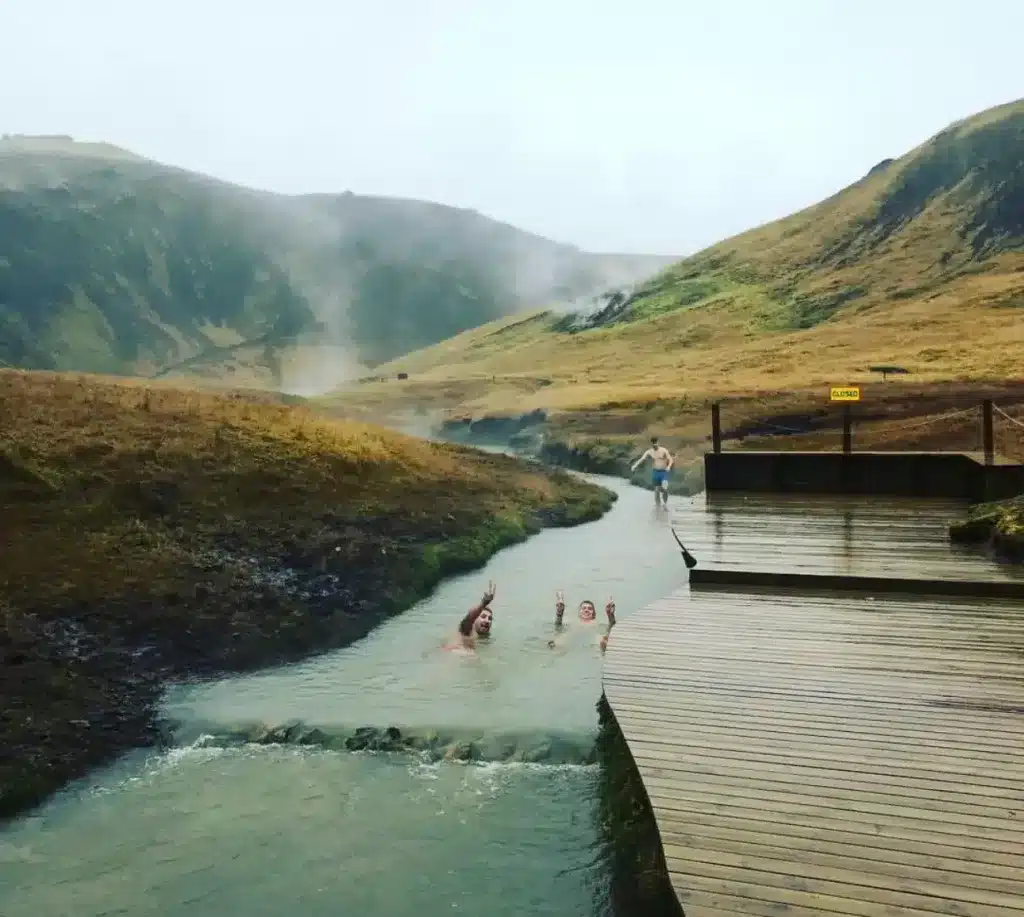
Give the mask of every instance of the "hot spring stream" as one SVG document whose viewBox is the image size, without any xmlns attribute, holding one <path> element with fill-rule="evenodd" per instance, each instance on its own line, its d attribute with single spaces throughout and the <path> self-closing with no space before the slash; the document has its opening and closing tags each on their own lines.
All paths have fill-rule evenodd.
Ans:
<svg viewBox="0 0 1024 917">
<path fill-rule="evenodd" d="M 664 516 L 655 513 L 652 494 L 603 477 L 621 498 L 605 519 L 578 528 L 545 532 L 494 557 L 484 570 L 444 584 L 435 594 L 346 650 L 255 675 L 173 688 L 166 697 L 166 714 L 178 724 L 176 747 L 167 753 L 139 752 L 60 794 L 41 810 L 0 832 L 0 913 L 7 917 L 95 917 L 111 915 L 178 917 L 367 915 L 433 917 L 459 912 L 487 917 L 596 914 L 605 910 L 609 877 L 601 863 L 598 806 L 600 764 L 592 764 L 602 664 L 595 629 L 578 625 L 574 608 L 585 597 L 602 606 L 614 594 L 621 623 L 632 611 L 680 586 L 686 575 Z M 490 578 L 497 582 L 494 637 L 473 657 L 439 650 Z M 344 750 L 345 739 L 361 726 L 398 727 L 409 748 L 383 752 Z M 568 642 L 558 650 L 548 649 L 556 587 L 567 593 Z M 287 727 L 287 744 L 256 744 L 260 723 Z M 674 515 L 685 517 L 687 500 L 673 498 Z M 471 754 L 475 760 L 467 764 L 442 757 Z"/>
</svg>

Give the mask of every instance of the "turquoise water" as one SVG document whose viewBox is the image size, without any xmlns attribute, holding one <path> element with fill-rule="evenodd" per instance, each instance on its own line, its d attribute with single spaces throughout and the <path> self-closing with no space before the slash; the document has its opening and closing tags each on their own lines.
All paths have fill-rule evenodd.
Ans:
<svg viewBox="0 0 1024 917">
<path fill-rule="evenodd" d="M 650 494 L 613 479 L 598 479 L 621 494 L 616 507 L 602 520 L 576 529 L 548 531 L 496 556 L 483 571 L 447 583 L 429 598 L 351 647 L 299 664 L 240 678 L 175 687 L 167 693 L 165 712 L 176 724 L 176 746 L 165 753 L 136 753 L 54 798 L 45 808 L 0 832 L 0 912 L 6 917 L 158 915 L 165 917 L 373 914 L 424 917 L 462 912 L 480 915 L 585 915 L 605 912 L 609 879 L 602 864 L 597 809 L 600 764 L 592 763 L 601 672 L 597 627 L 580 625 L 572 613 L 580 600 L 617 601 L 619 619 L 681 585 L 687 577 L 663 515 L 655 512 Z M 360 726 L 385 727 L 445 743 L 472 743 L 476 762 L 437 760 L 439 753 L 345 751 L 343 738 Z M 474 655 L 442 651 L 463 612 L 476 602 L 488 579 L 497 582 L 493 638 Z M 311 745 L 263 745 L 243 740 L 261 728 L 291 721 L 317 732 Z M 555 589 L 566 591 L 568 631 L 558 649 L 550 649 Z M 687 501 L 674 500 L 674 512 L 685 516 Z"/>
</svg>

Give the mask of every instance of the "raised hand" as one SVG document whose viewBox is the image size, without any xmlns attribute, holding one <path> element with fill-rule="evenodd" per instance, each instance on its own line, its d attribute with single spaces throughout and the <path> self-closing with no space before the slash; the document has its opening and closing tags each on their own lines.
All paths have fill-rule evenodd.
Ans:
<svg viewBox="0 0 1024 917">
<path fill-rule="evenodd" d="M 561 590 L 556 590 L 555 600 L 556 598 L 556 611 L 559 615 L 563 613 L 565 608 L 565 601 L 564 592 Z"/>
<path fill-rule="evenodd" d="M 496 593 L 496 586 L 493 581 L 489 581 L 487 589 L 484 594 L 482 600 L 482 605 L 489 605 L 492 600 L 493 600 Z"/>
<path fill-rule="evenodd" d="M 606 616 L 610 621 L 614 622 L 615 618 L 616 605 L 611 595 L 605 607 Z"/>
</svg>

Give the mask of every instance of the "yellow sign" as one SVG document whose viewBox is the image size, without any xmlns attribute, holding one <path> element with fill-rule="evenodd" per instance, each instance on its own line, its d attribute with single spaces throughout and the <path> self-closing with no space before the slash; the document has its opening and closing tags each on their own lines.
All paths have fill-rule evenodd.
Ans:
<svg viewBox="0 0 1024 917">
<path fill-rule="evenodd" d="M 860 391 L 859 387 L 832 387 L 830 390 L 830 401 L 842 401 L 847 402 L 860 400 Z"/>
</svg>

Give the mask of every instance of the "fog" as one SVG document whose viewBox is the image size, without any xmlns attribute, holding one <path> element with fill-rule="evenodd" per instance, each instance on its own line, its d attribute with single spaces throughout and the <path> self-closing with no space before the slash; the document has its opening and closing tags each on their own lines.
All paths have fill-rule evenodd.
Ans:
<svg viewBox="0 0 1024 917">
<path fill-rule="evenodd" d="M 66 138 L 0 138 L 0 188 L 31 193 L 32 189 L 66 187 L 72 191 L 70 198 L 39 197 L 35 204 L 53 220 L 64 207 L 85 207 L 125 219 L 116 208 L 122 198 L 143 197 L 145 214 L 160 210 L 203 215 L 206 236 L 190 239 L 203 249 L 224 242 L 253 251 L 255 267 L 265 257 L 285 272 L 291 289 L 307 301 L 320 327 L 263 359 L 277 386 L 292 394 L 317 395 L 370 372 L 351 310 L 366 268 L 380 264 L 406 266 L 414 282 L 431 283 L 432 271 L 444 276 L 444 282 L 486 298 L 472 316 L 474 325 L 518 310 L 545 306 L 558 308 L 654 273 L 671 258 L 628 255 L 599 255 L 537 236 L 471 211 L 423 201 L 355 195 L 290 195 L 254 190 L 135 156 L 113 147 Z M 125 224 L 125 231 L 147 237 L 157 249 L 169 239 L 162 223 L 145 216 L 139 225 Z M 395 339 L 403 342 L 411 316 L 395 313 Z M 387 328 L 387 314 L 371 317 L 376 328 Z M 436 340 L 462 328 L 445 328 Z M 394 308 L 394 303 L 380 302 L 379 309 Z M 193 357 L 193 352 L 183 352 L 178 359 Z"/>
<path fill-rule="evenodd" d="M 1024 6 L 1015 0 L 793 0 L 684 3 L 668 0 L 483 3 L 467 0 L 290 0 L 180 1 L 172 6 L 131 0 L 8 0 L 0 5 L 0 82 L 11 90 L 0 95 L 0 131 L 66 134 L 101 141 L 243 185 L 287 193 L 344 191 L 430 200 L 472 209 L 587 250 L 684 254 L 817 201 L 860 177 L 883 158 L 899 156 L 956 119 L 1022 95 L 1019 37 L 1024 33 Z"/>
<path fill-rule="evenodd" d="M 505 307 L 481 318 L 482 322 L 514 310 L 541 307 L 564 309 L 586 306 L 592 298 L 611 288 L 628 287 L 675 259 L 667 257 L 598 255 L 536 236 L 476 213 L 422 201 L 378 198 L 344 194 L 305 196 L 260 195 L 249 219 L 262 220 L 261 234 L 271 241 L 269 251 L 287 272 L 294 289 L 306 298 L 325 330 L 319 335 L 305 335 L 295 347 L 281 350 L 281 388 L 289 393 L 307 396 L 321 394 L 372 371 L 351 343 L 354 333 L 350 311 L 357 268 L 346 260 L 352 245 L 372 240 L 377 253 L 386 252 L 389 263 L 420 262 L 430 267 L 458 263 L 506 290 Z"/>
<path fill-rule="evenodd" d="M 299 344 L 292 348 L 285 348 L 281 354 L 280 390 L 286 394 L 307 397 L 314 397 L 332 391 L 346 382 L 366 375 L 369 370 L 353 357 L 352 350 L 349 346 L 317 343 Z"/>
</svg>

